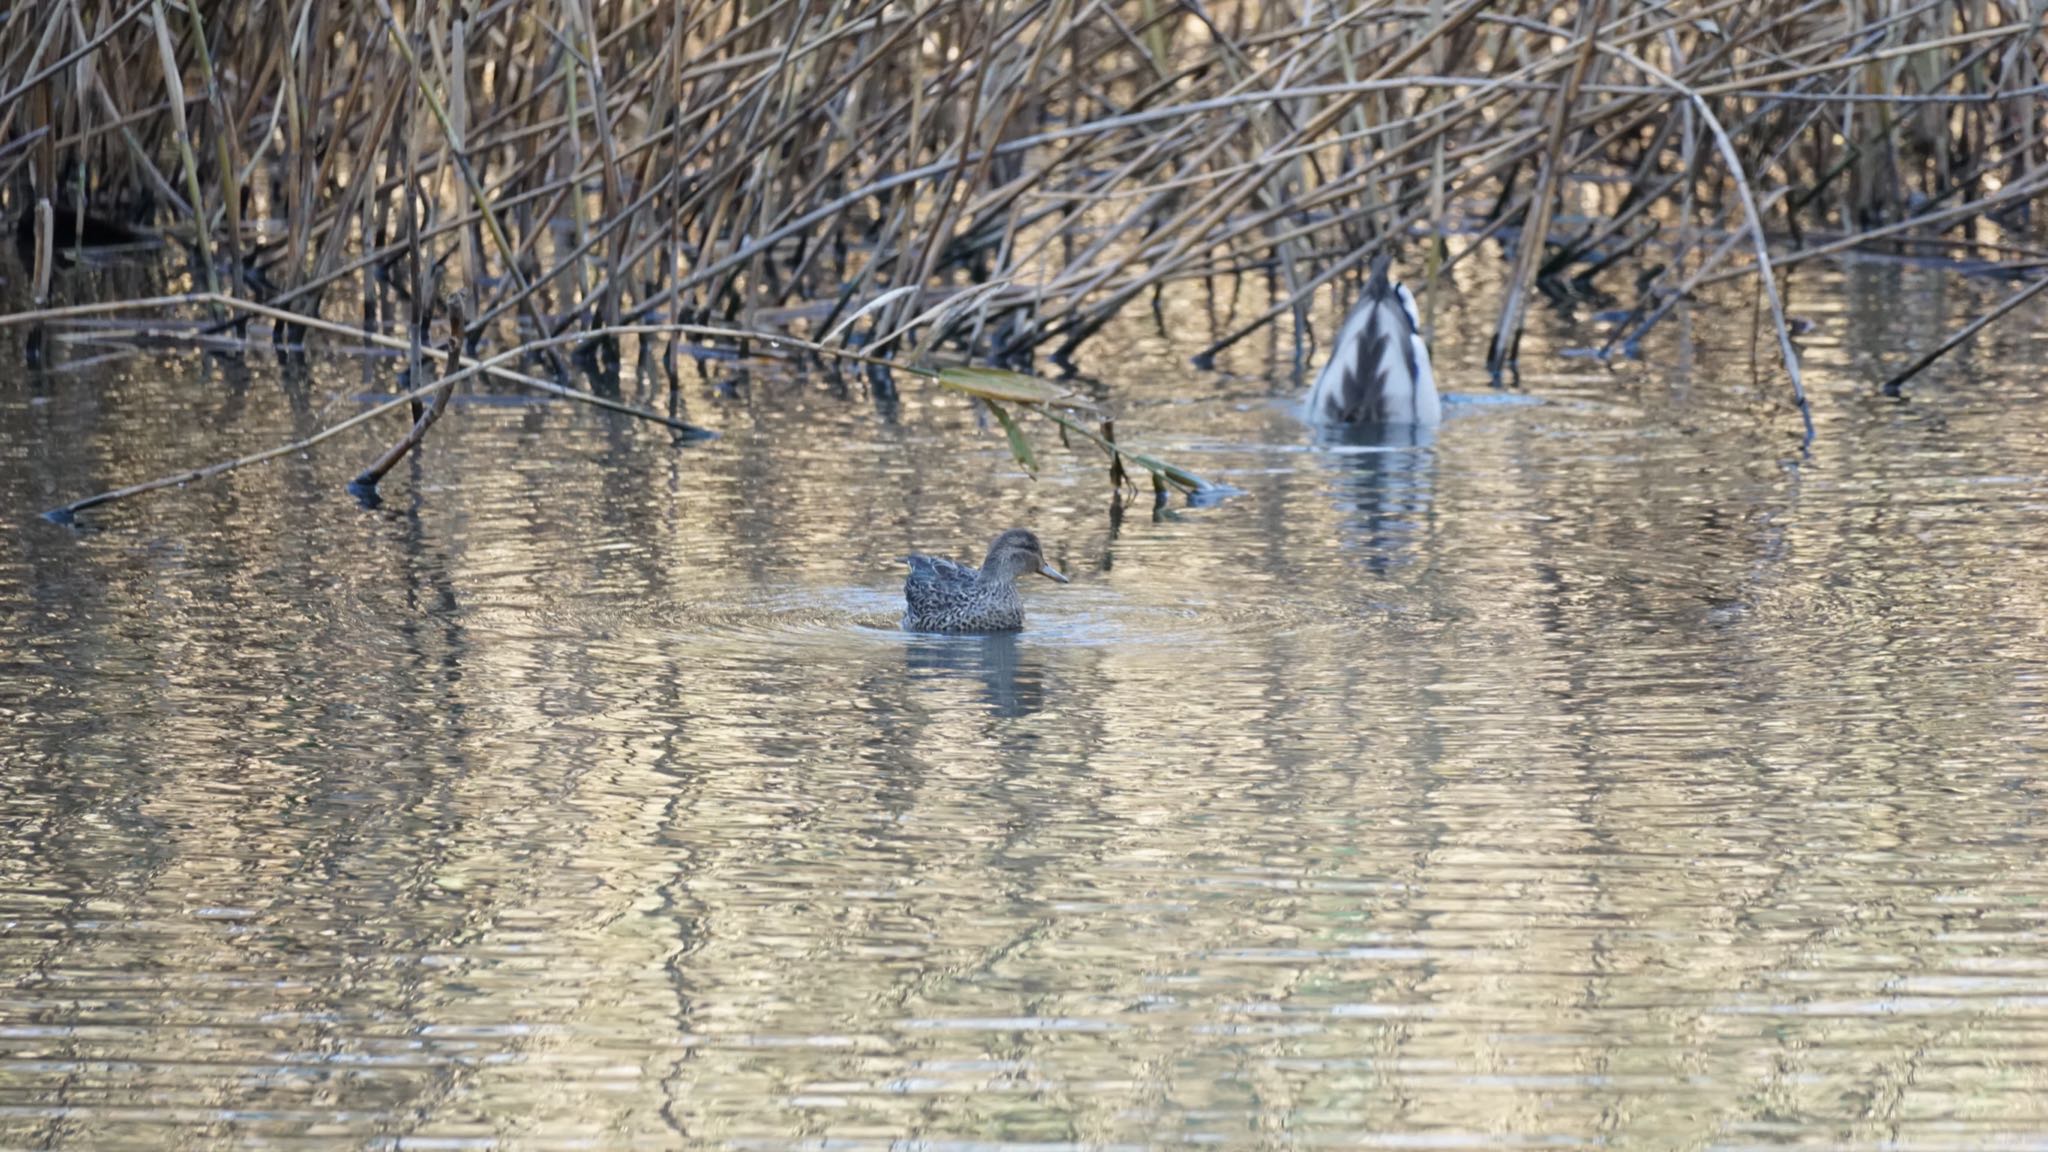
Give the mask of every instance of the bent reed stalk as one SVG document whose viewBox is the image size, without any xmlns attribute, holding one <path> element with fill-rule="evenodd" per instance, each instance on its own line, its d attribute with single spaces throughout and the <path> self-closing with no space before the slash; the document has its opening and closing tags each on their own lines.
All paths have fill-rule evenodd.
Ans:
<svg viewBox="0 0 2048 1152">
<path fill-rule="evenodd" d="M 1640 259 L 1638 326 L 1607 343 L 1632 348 L 1684 287 L 1749 275 L 1768 304 L 1792 402 L 1813 432 L 1774 278 L 1813 256 L 1861 247 L 1960 254 L 2035 269 L 2048 252 L 2028 242 L 2031 206 L 2048 181 L 2048 44 L 2033 0 L 1877 0 L 1865 5 L 1697 0 L 1671 5 L 1468 0 L 1463 4 L 972 0 L 912 6 L 881 0 L 544 0 L 538 3 L 365 0 L 41 0 L 15 7 L 0 34 L 0 196 L 37 246 L 82 242 L 92 220 L 145 224 L 177 244 L 202 291 L 178 298 L 219 327 L 270 315 L 283 341 L 345 325 L 418 351 L 454 299 L 468 353 L 611 343 L 625 327 L 698 325 L 733 346 L 772 334 L 912 367 L 934 354 L 1010 368 L 1074 357 L 1129 302 L 1172 283 L 1255 269 L 1272 285 L 1258 326 L 1292 313 L 1299 330 L 1315 291 L 1384 248 L 1431 237 L 1421 287 L 1495 242 L 1511 257 L 1492 361 L 1510 375 L 1530 292 L 1589 297 L 1598 271 Z"/>
</svg>

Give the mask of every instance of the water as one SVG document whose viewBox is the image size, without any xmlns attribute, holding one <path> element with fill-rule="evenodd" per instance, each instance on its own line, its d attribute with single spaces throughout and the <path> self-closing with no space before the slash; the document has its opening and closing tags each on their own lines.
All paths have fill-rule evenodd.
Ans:
<svg viewBox="0 0 2048 1152">
<path fill-rule="evenodd" d="M 1127 436 L 1244 491 L 1216 508 L 1111 508 L 1099 458 L 1040 438 L 1043 474 L 1029 481 L 962 402 L 908 385 L 894 404 L 813 377 L 687 380 L 689 412 L 725 437 L 676 447 L 649 428 L 562 404 L 464 403 L 367 512 L 342 487 L 393 428 L 53 527 L 29 513 L 95 489 L 275 443 L 358 409 L 362 369 L 158 356 L 0 382 L 0 661 L 0 1143 L 8 1147 L 828 1148 L 1049 1149 L 1135 1145 L 1958 1149 L 2048 1146 L 2048 781 L 2043 781 L 2048 413 L 2041 311 L 2007 321 L 1895 402 L 1874 383 L 2003 289 L 1873 264 L 1800 281 L 1821 439 L 1803 457 L 1775 375 L 1752 384 L 1746 297 L 1676 316 L 1642 363 L 1609 369 L 1556 354 L 1598 333 L 1542 313 L 1525 346 L 1527 403 L 1462 403 L 1428 448 L 1317 445 L 1292 420 L 1263 348 L 1202 374 L 1133 316 L 1104 390 Z M 1007 524 L 1032 525 L 1074 585 L 1032 584 L 1030 630 L 1002 638 L 919 638 L 894 630 L 902 551 L 974 553 Z M 1495 298 L 1476 289 L 1446 303 L 1438 359 L 1454 390 L 1486 394 L 1477 366 Z"/>
</svg>

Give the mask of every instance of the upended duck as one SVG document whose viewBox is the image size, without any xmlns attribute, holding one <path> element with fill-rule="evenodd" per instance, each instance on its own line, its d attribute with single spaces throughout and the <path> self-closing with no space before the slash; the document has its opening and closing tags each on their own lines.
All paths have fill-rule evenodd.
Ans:
<svg viewBox="0 0 2048 1152">
<path fill-rule="evenodd" d="M 913 554 L 905 559 L 911 569 L 905 583 L 907 610 L 901 625 L 907 630 L 933 632 L 994 632 L 1019 630 L 1025 617 L 1016 579 L 1034 572 L 1064 584 L 1070 581 L 1044 559 L 1038 537 L 1026 529 L 1010 529 L 995 537 L 979 570 L 946 558 Z"/>
<path fill-rule="evenodd" d="M 1309 393 L 1306 411 L 1311 422 L 1334 426 L 1409 425 L 1433 426 L 1441 421 L 1441 404 L 1414 297 L 1405 286 L 1388 278 L 1390 256 L 1383 255 L 1374 260 L 1370 281 L 1340 330 L 1331 356 L 1321 369 Z"/>
</svg>

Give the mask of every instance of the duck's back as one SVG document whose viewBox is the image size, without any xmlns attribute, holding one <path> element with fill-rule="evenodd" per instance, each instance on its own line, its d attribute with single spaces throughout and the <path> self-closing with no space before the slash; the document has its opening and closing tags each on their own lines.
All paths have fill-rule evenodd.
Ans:
<svg viewBox="0 0 2048 1152">
<path fill-rule="evenodd" d="M 1413 297 L 1403 285 L 1389 281 L 1384 262 L 1376 267 L 1362 298 L 1345 321 L 1331 355 L 1319 373 L 1308 397 L 1308 416 L 1323 424 L 1437 424 L 1441 417 L 1441 404 Z"/>
<path fill-rule="evenodd" d="M 910 570 L 905 583 L 907 610 L 902 623 L 906 629 L 924 631 L 993 631 L 1018 629 L 1022 627 L 1022 603 L 1013 584 L 994 586 L 981 584 L 978 570 L 945 558 L 914 554 L 906 558 Z"/>
</svg>

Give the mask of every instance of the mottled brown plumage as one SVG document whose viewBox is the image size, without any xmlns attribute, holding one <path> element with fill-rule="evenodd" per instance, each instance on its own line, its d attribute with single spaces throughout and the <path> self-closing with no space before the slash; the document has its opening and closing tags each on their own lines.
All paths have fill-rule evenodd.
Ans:
<svg viewBox="0 0 2048 1152">
<path fill-rule="evenodd" d="M 979 570 L 946 558 L 915 554 L 906 558 L 911 570 L 905 584 L 907 611 L 902 623 L 906 630 L 940 632 L 1014 631 L 1022 627 L 1024 617 L 1022 601 L 1016 583 L 1018 577 L 1035 572 L 1062 583 L 1069 581 L 1044 559 L 1038 538 L 1026 529 L 1011 529 L 996 537 Z"/>
</svg>

